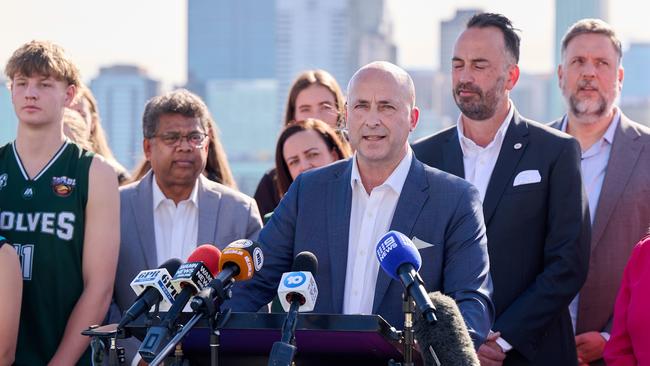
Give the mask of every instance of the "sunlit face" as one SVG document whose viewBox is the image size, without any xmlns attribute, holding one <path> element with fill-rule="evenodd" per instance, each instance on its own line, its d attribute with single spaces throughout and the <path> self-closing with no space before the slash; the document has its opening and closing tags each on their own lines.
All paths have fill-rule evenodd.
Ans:
<svg viewBox="0 0 650 366">
<path fill-rule="evenodd" d="M 473 27 L 466 30 L 462 33 L 455 44 L 452 62 L 452 76 L 454 100 L 465 117 L 474 120 L 485 120 L 494 116 L 498 108 L 508 102 L 508 90 L 512 89 L 516 80 L 513 75 L 515 66 L 509 62 L 502 33 L 498 28 L 494 27 L 477 28 Z"/>
<path fill-rule="evenodd" d="M 21 74 L 16 74 L 13 79 L 11 85 L 12 101 L 16 115 L 21 122 L 33 126 L 44 125 L 52 123 L 61 123 L 63 118 L 64 108 L 69 105 L 75 95 L 76 87 L 65 82 L 57 80 L 52 77 L 46 77 L 39 75 L 33 75 L 28 77 Z"/>
<path fill-rule="evenodd" d="M 205 133 L 199 118 L 193 118 L 174 113 L 161 115 L 155 137 L 149 139 L 145 138 L 143 144 L 145 156 L 150 162 L 157 182 L 161 189 L 178 186 L 190 189 L 194 186 L 196 180 L 205 167 L 207 161 L 208 139 L 204 138 L 202 145 L 195 147 L 189 142 L 187 137 L 181 138 L 179 142 L 171 146 L 166 144 L 164 137 L 179 133 L 183 136 L 194 133 Z"/>
<path fill-rule="evenodd" d="M 302 172 L 329 164 L 339 159 L 338 154 L 333 150 L 329 150 L 325 142 L 318 132 L 312 129 L 300 131 L 287 138 L 283 146 L 283 157 L 293 180 Z"/>
<path fill-rule="evenodd" d="M 558 68 L 559 83 L 567 106 L 572 114 L 578 117 L 595 117 L 593 119 L 587 118 L 581 118 L 580 121 L 594 122 L 597 118 L 612 112 L 614 103 L 622 88 L 623 74 L 623 68 L 619 65 L 617 52 L 609 38 L 601 34 L 581 34 L 572 39 L 569 43 L 563 55 L 562 63 Z"/>
<path fill-rule="evenodd" d="M 336 106 L 336 99 L 332 92 L 327 88 L 318 84 L 314 84 L 299 92 L 296 99 L 294 115 L 296 121 L 306 120 L 308 118 L 313 118 L 321 120 L 334 128 L 337 128 L 338 114 Z"/>
<path fill-rule="evenodd" d="M 404 85 L 398 82 L 394 76 L 387 71 L 376 69 L 365 69 L 361 74 L 357 75 L 349 91 L 349 101 L 347 107 L 347 123 L 349 131 L 350 143 L 356 151 L 358 163 L 362 166 L 380 166 L 395 167 L 405 155 L 408 148 L 407 138 L 410 132 L 416 126 L 419 113 L 417 107 L 412 107 L 408 91 Z"/>
</svg>

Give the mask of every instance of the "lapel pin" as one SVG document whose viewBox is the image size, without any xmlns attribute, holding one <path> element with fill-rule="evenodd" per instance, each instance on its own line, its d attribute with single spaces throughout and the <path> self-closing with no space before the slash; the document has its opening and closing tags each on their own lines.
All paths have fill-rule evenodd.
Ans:
<svg viewBox="0 0 650 366">
<path fill-rule="evenodd" d="M 523 145 L 521 143 L 517 143 L 515 144 L 514 145 L 514 149 L 517 150 L 521 149 Z"/>
</svg>

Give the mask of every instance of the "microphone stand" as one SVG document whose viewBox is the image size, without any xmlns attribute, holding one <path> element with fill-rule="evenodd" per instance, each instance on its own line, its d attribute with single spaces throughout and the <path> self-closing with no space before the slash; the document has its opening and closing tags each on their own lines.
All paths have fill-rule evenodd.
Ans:
<svg viewBox="0 0 650 366">
<path fill-rule="evenodd" d="M 192 301 L 191 306 L 196 313 L 190 319 L 175 335 L 154 359 L 148 364 L 151 366 L 157 366 L 161 364 L 165 358 L 187 334 L 204 316 L 209 319 L 212 330 L 210 338 L 211 360 L 212 365 L 217 366 L 218 362 L 219 337 L 220 333 L 217 326 L 222 326 L 228 319 L 230 315 L 230 309 L 221 317 L 220 321 L 216 321 L 220 312 L 220 306 L 223 301 L 230 298 L 232 294 L 230 290 L 233 282 L 229 282 L 221 291 L 217 291 L 211 287 L 207 287 L 200 291 Z"/>
<path fill-rule="evenodd" d="M 408 293 L 404 293 L 403 298 L 404 299 L 402 308 L 404 315 L 404 327 L 403 332 L 404 344 L 404 361 L 402 366 L 413 366 L 413 348 L 415 344 L 414 339 L 413 320 L 413 316 L 415 311 L 415 307 L 414 302 L 412 298 Z"/>
<path fill-rule="evenodd" d="M 290 366 L 294 359 L 297 349 L 295 342 L 295 332 L 298 319 L 298 310 L 300 306 L 300 301 L 292 301 L 286 318 L 283 324 L 281 341 L 274 343 L 269 357 L 268 366 Z"/>
</svg>

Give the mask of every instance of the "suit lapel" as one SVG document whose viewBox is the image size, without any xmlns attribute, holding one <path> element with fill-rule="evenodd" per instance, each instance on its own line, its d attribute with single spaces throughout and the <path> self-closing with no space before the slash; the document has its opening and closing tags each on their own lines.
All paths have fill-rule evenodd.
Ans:
<svg viewBox="0 0 650 366">
<path fill-rule="evenodd" d="M 640 155 L 642 148 L 641 144 L 636 141 L 639 136 L 638 132 L 629 124 L 625 116 L 621 115 L 620 121 L 616 131 L 607 168 L 596 211 L 596 215 L 592 232 L 592 249 L 597 245 L 602 235 L 616 204 L 625 188 Z"/>
<path fill-rule="evenodd" d="M 458 129 L 455 127 L 442 148 L 443 150 L 443 155 L 442 170 L 444 171 L 462 178 L 465 178 L 464 173 L 464 167 L 462 150 L 458 138 Z"/>
<path fill-rule="evenodd" d="M 486 226 L 488 225 L 493 214 L 507 186 L 511 182 L 518 163 L 527 148 L 528 138 L 528 130 L 526 122 L 521 120 L 519 114 L 515 111 L 511 123 L 506 132 L 502 146 L 488 185 L 486 191 L 483 203 L 483 208 Z"/>
<path fill-rule="evenodd" d="M 327 192 L 327 219 L 328 245 L 330 257 L 331 272 L 332 300 L 335 314 L 342 312 L 345 283 L 349 237 L 349 230 L 352 194 L 350 182 L 353 158 L 349 160 L 344 169 L 336 173 L 335 177 L 329 182 Z"/>
<path fill-rule="evenodd" d="M 197 245 L 205 243 L 213 244 L 220 248 L 226 247 L 225 246 L 230 243 L 214 243 L 217 237 L 216 232 L 220 208 L 220 202 L 221 192 L 213 191 L 206 185 L 207 178 L 202 175 L 199 176 L 198 197 L 198 207 L 199 211 L 198 220 L 198 226 Z"/>
<path fill-rule="evenodd" d="M 145 268 L 157 268 L 158 262 L 155 238 L 153 211 L 153 192 L 152 188 L 153 180 L 152 170 L 138 183 L 136 197 L 131 203 L 131 208 L 135 222 L 141 250 L 146 265 Z"/>
<path fill-rule="evenodd" d="M 428 198 L 427 190 L 428 186 L 423 164 L 414 157 L 412 161 L 410 169 L 398 200 L 391 224 L 389 229 L 401 232 L 411 239 L 414 226 L 417 219 Z M 391 278 L 380 268 L 377 279 L 374 299 L 373 304 L 373 313 L 377 313 L 390 284 Z"/>
</svg>

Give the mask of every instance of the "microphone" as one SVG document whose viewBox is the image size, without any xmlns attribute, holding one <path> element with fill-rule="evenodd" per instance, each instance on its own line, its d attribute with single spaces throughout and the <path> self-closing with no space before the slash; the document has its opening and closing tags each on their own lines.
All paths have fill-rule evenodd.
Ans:
<svg viewBox="0 0 650 366">
<path fill-rule="evenodd" d="M 318 294 L 318 290 L 313 275 L 317 273 L 318 262 L 316 256 L 310 252 L 305 251 L 299 253 L 294 260 L 291 272 L 283 273 L 278 290 L 278 296 L 285 312 L 288 312 L 293 303 L 298 302 L 299 306 L 298 311 L 303 312 L 313 311 Z"/>
<path fill-rule="evenodd" d="M 159 325 L 150 327 L 140 347 L 139 352 L 143 359 L 148 362 L 151 362 L 169 340 L 169 336 L 175 325 L 177 318 L 191 297 L 209 283 L 218 269 L 218 264 L 221 254 L 218 248 L 209 244 L 205 244 L 196 248 L 192 254 L 188 257 L 188 262 L 183 264 L 179 267 L 171 281 L 178 294 L 171 307 Z"/>
<path fill-rule="evenodd" d="M 420 316 L 415 316 L 414 327 L 415 337 L 419 344 L 419 348 L 426 365 L 465 366 L 479 366 L 479 361 L 474 346 L 462 316 L 454 300 L 439 292 L 429 293 L 428 297 L 435 306 L 438 320 L 435 324 L 428 323 Z"/>
<path fill-rule="evenodd" d="M 177 293 L 171 282 L 172 278 L 170 274 L 175 274 L 183 262 L 179 259 L 174 258 L 166 261 L 156 269 L 141 271 L 133 280 L 130 285 L 138 297 L 132 305 L 124 314 L 117 327 L 119 331 L 132 321 L 148 311 L 154 305 L 163 301 L 170 305 L 173 303 Z"/>
<path fill-rule="evenodd" d="M 297 323 L 298 311 L 312 311 L 314 307 L 318 294 L 318 290 L 313 275 L 317 273 L 318 262 L 316 257 L 313 253 L 305 251 L 298 254 L 293 263 L 292 272 L 284 273 L 282 277 L 278 291 L 278 296 L 283 307 L 287 314 L 283 325 L 281 341 L 276 342 L 273 344 L 268 363 L 269 366 L 291 366 L 297 349 L 295 345 L 295 331 Z"/>
<path fill-rule="evenodd" d="M 243 281 L 248 280 L 252 277 L 254 273 L 261 270 L 264 262 L 264 256 L 259 244 L 251 240 L 245 239 L 241 239 L 233 242 L 224 248 L 219 259 L 218 269 L 220 273 L 206 286 L 213 290 L 217 298 L 223 301 L 230 297 L 229 292 L 230 285 L 235 281 Z M 204 303 L 206 296 L 197 296 L 192 300 L 191 307 L 196 310 L 206 305 Z"/>
<path fill-rule="evenodd" d="M 422 262 L 421 257 L 417 249 L 411 240 L 403 234 L 399 232 L 391 230 L 380 239 L 376 247 L 376 254 L 382 268 L 390 277 L 401 282 L 404 286 L 409 295 L 413 298 L 417 307 L 428 323 L 436 323 L 435 308 L 427 294 L 421 278 L 418 273 Z"/>
</svg>

